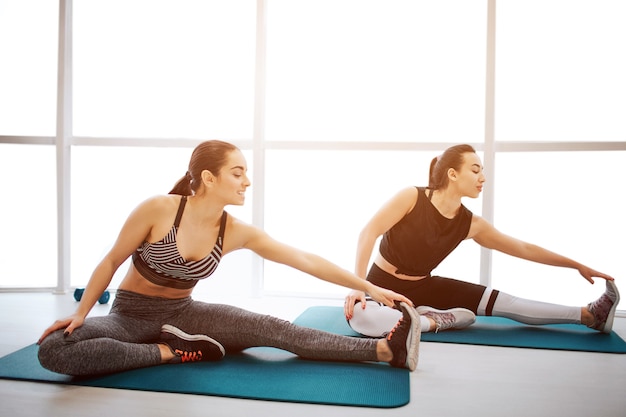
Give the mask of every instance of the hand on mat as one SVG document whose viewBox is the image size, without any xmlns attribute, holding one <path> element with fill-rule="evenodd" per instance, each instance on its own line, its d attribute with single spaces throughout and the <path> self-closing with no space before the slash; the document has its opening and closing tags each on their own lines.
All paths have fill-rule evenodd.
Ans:
<svg viewBox="0 0 626 417">
<path fill-rule="evenodd" d="M 36 344 L 41 344 L 42 341 L 49 335 L 55 331 L 62 329 L 66 329 L 64 333 L 66 336 L 72 333 L 74 330 L 82 325 L 84 321 L 84 317 L 76 314 L 63 319 L 57 320 L 50 326 L 46 329 Z"/>
<path fill-rule="evenodd" d="M 603 278 L 604 279 L 608 281 L 614 281 L 614 278 L 608 275 L 592 269 L 584 265 L 580 265 L 578 268 L 579 273 L 588 281 L 593 285 L 594 281 L 593 277 Z"/>
</svg>

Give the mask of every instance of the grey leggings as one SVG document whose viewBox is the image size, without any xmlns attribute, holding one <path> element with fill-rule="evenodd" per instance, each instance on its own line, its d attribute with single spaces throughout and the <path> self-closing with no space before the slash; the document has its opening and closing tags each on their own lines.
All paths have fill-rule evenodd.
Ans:
<svg viewBox="0 0 626 417">
<path fill-rule="evenodd" d="M 255 313 L 232 306 L 219 304 L 210 304 L 193 300 L 189 297 L 182 299 L 168 299 L 145 296 L 127 291 L 119 290 L 108 316 L 87 318 L 82 326 L 78 328 L 69 336 L 64 336 L 64 330 L 56 331 L 43 340 L 39 348 L 39 360 L 43 367 L 58 373 L 78 376 L 104 374 L 161 364 L 161 356 L 157 344 L 162 324 L 170 324 L 190 334 L 205 334 L 220 342 L 228 353 L 237 352 L 250 347 L 267 346 L 283 349 L 307 359 L 342 361 L 377 361 L 376 351 L 377 339 L 347 337 L 299 326 L 275 317 Z"/>
</svg>

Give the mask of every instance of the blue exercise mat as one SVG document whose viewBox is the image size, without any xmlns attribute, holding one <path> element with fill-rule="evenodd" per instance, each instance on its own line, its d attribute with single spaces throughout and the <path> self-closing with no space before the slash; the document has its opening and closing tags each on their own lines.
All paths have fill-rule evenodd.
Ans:
<svg viewBox="0 0 626 417">
<path fill-rule="evenodd" d="M 431 332 L 422 334 L 421 340 L 430 342 L 454 343 L 511 347 L 612 353 L 626 353 L 626 342 L 614 332 L 607 334 L 590 329 L 585 326 L 573 324 L 557 324 L 537 326 L 526 325 L 506 318 L 479 316 L 473 325 L 463 330 L 454 330 L 437 333 Z M 360 335 L 351 329 L 345 320 L 342 307 L 316 306 L 308 309 L 297 318 L 293 323 L 341 334 L 355 336 Z"/>
<path fill-rule="evenodd" d="M 38 345 L 33 344 L 0 359 L 0 378 L 85 386 L 230 397 L 250 399 L 367 407 L 389 408 L 403 406 L 410 401 L 409 370 L 394 368 L 382 363 L 360 363 L 313 361 L 300 359 L 289 352 L 269 347 L 249 349 L 240 354 L 228 355 L 221 361 L 156 366 L 91 378 L 75 378 L 51 372 L 41 367 L 37 358 Z"/>
</svg>

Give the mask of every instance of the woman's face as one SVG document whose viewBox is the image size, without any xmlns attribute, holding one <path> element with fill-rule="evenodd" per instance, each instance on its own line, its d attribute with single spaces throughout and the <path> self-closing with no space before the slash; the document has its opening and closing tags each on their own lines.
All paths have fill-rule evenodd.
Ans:
<svg viewBox="0 0 626 417">
<path fill-rule="evenodd" d="M 483 183 L 486 181 L 483 171 L 483 167 L 477 154 L 473 153 L 464 153 L 464 162 L 459 171 L 455 171 L 456 176 L 455 183 L 462 195 L 473 198 L 477 198 L 482 190 Z"/>
<path fill-rule="evenodd" d="M 246 189 L 252 184 L 247 176 L 247 164 L 245 158 L 240 150 L 235 150 L 230 153 L 227 163 L 221 168 L 219 177 L 217 179 L 218 186 L 215 191 L 223 198 L 225 205 L 243 205 L 245 201 L 245 195 Z"/>
</svg>

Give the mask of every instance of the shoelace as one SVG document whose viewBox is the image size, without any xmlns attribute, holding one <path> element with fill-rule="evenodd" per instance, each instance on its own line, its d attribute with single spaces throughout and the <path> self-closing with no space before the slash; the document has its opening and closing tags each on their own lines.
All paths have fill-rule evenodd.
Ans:
<svg viewBox="0 0 626 417">
<path fill-rule="evenodd" d="M 397 328 L 401 325 L 403 321 L 403 317 L 401 317 L 394 327 L 387 335 L 387 340 L 390 341 Z"/>
<path fill-rule="evenodd" d="M 433 314 L 429 312 L 424 314 L 426 316 L 433 319 L 435 321 L 436 325 L 435 333 L 442 329 L 444 330 L 453 326 L 455 322 L 455 318 L 453 314 L 449 313 L 445 313 Z"/>
<path fill-rule="evenodd" d="M 201 361 L 202 359 L 202 352 L 200 351 L 194 352 L 184 351 L 177 349 L 175 351 L 181 358 L 182 363 L 186 362 L 190 362 Z"/>
<path fill-rule="evenodd" d="M 601 297 L 594 302 L 590 303 L 588 307 L 590 311 L 594 316 L 594 323 L 588 327 L 595 328 L 600 326 L 606 322 L 608 315 L 610 309 L 615 301 L 608 293 L 604 293 Z"/>
</svg>

